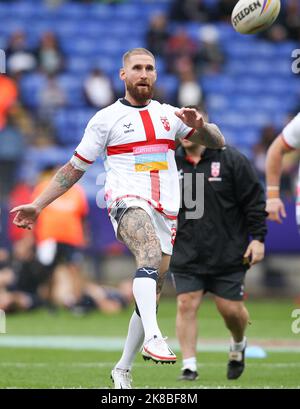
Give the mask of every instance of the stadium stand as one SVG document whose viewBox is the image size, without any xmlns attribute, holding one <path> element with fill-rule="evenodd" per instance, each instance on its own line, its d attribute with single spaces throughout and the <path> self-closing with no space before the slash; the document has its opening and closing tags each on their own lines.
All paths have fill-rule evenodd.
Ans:
<svg viewBox="0 0 300 409">
<path fill-rule="evenodd" d="M 159 12 L 168 13 L 172 0 L 128 0 L 118 4 L 90 3 L 83 3 L 68 1 L 62 2 L 55 6 L 43 1 L 17 1 L 0 3 L 0 47 L 5 48 L 11 34 L 22 29 L 28 37 L 28 47 L 35 50 L 43 33 L 49 31 L 57 35 L 65 60 L 64 72 L 58 74 L 58 84 L 66 93 L 67 105 L 57 109 L 52 119 L 57 146 L 53 147 L 32 147 L 27 151 L 22 169 L 22 175 L 32 177 L 33 169 L 31 163 L 37 161 L 36 171 L 52 159 L 56 163 L 65 160 L 81 138 L 86 124 L 95 111 L 86 106 L 82 90 L 83 80 L 93 68 L 99 67 L 112 79 L 117 95 L 122 95 L 123 85 L 117 76 L 122 55 L 129 48 L 145 46 L 145 35 L 151 16 Z M 262 128 L 271 122 L 279 130 L 284 124 L 288 115 L 299 103 L 300 80 L 291 72 L 291 52 L 298 44 L 290 40 L 274 43 L 258 36 L 243 36 L 236 33 L 228 22 L 220 21 L 213 23 L 217 31 L 221 49 L 225 57 L 225 61 L 220 72 L 205 73 L 198 78 L 203 90 L 210 119 L 218 124 L 226 136 L 228 142 L 235 145 L 250 157 L 252 146 L 258 141 Z M 45 84 L 45 75 L 36 70 L 22 75 L 19 85 L 22 103 L 31 110 L 33 115 L 38 111 L 39 95 Z M 175 75 L 167 72 L 164 60 L 160 56 L 158 60 L 159 74 L 158 86 L 162 87 L 167 101 L 173 102 L 179 82 Z M 170 21 L 169 28 L 171 33 L 183 25 L 192 39 L 199 42 L 200 31 L 207 23 L 190 22 L 180 23 Z M 94 200 L 97 189 L 94 176 L 103 169 L 103 164 L 99 162 L 94 168 L 92 175 L 84 178 L 83 183 L 90 199 Z M 212 10 L 217 6 L 218 0 L 205 0 L 208 9 Z"/>
</svg>

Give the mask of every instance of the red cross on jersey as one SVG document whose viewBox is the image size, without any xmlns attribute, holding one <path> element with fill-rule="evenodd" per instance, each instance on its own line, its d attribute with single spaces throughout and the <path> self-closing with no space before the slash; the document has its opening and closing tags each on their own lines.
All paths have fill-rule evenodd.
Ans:
<svg viewBox="0 0 300 409">
<path fill-rule="evenodd" d="M 89 122 L 82 140 L 78 146 L 71 161 L 77 166 L 84 170 L 100 156 L 105 160 L 105 168 L 107 173 L 105 187 L 107 205 L 109 209 L 118 200 L 124 197 L 136 197 L 144 199 L 160 212 L 164 213 L 167 217 L 174 218 L 178 214 L 180 200 L 178 174 L 174 157 L 175 145 L 175 139 L 190 136 L 194 130 L 186 126 L 174 113 L 178 108 L 152 100 L 146 107 L 135 107 L 123 103 L 121 99 L 97 113 Z"/>
</svg>

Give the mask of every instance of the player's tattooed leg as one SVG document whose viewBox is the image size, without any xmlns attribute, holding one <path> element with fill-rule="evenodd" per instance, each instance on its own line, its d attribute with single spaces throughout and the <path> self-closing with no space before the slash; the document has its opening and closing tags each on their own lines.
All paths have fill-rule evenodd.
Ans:
<svg viewBox="0 0 300 409">
<path fill-rule="evenodd" d="M 143 209 L 136 207 L 134 208 L 129 208 L 121 219 L 118 231 L 120 236 L 126 245 L 131 251 L 136 258 L 137 268 L 141 268 L 147 266 L 159 269 L 161 263 L 162 255 L 161 246 L 150 217 Z"/>
</svg>

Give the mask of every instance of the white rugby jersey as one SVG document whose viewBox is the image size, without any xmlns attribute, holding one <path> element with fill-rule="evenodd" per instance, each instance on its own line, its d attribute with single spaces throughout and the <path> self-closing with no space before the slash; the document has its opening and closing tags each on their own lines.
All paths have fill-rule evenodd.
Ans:
<svg viewBox="0 0 300 409">
<path fill-rule="evenodd" d="M 86 170 L 96 159 L 100 155 L 104 161 L 106 173 L 105 196 L 108 210 L 124 197 L 136 197 L 144 199 L 156 209 L 170 218 L 176 218 L 179 209 L 180 199 L 178 174 L 174 157 L 175 145 L 175 138 L 190 136 L 195 130 L 187 127 L 174 113 L 178 108 L 152 100 L 146 107 L 132 107 L 126 100 L 122 99 L 100 111 L 89 121 L 82 140 L 76 149 L 71 161 L 76 167 Z"/>
<path fill-rule="evenodd" d="M 291 149 L 300 149 L 300 113 L 298 113 L 286 126 L 283 130 L 282 133 L 284 143 Z M 299 165 L 298 176 L 297 188 L 296 207 L 296 217 L 298 226 L 300 226 L 300 167 Z"/>
</svg>

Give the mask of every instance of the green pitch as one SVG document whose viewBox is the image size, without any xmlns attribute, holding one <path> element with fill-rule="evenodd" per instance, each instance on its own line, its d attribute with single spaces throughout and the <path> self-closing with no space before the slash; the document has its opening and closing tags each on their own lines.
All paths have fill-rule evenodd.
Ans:
<svg viewBox="0 0 300 409">
<path fill-rule="evenodd" d="M 7 316 L 7 334 L 0 334 L 0 388 L 111 388 L 109 376 L 112 367 L 120 355 L 122 345 L 131 311 L 128 310 L 116 316 L 107 316 L 97 313 L 93 313 L 83 316 L 75 316 L 65 311 L 60 311 L 50 314 L 46 311 L 38 311 L 25 314 L 11 315 Z M 267 353 L 267 358 L 248 358 L 246 371 L 238 381 L 227 381 L 225 376 L 227 359 L 228 334 L 211 301 L 206 300 L 199 314 L 199 379 L 194 382 L 177 381 L 181 365 L 179 352 L 179 362 L 174 365 L 162 365 L 143 361 L 141 357 L 137 357 L 133 370 L 134 387 L 140 388 L 300 388 L 300 334 L 294 334 L 291 329 L 293 319 L 291 313 L 296 307 L 291 301 L 265 302 L 247 302 L 252 322 L 248 332 L 249 345 L 262 345 Z M 161 303 L 159 313 L 160 326 L 176 349 L 175 330 L 175 303 L 172 299 Z"/>
</svg>

